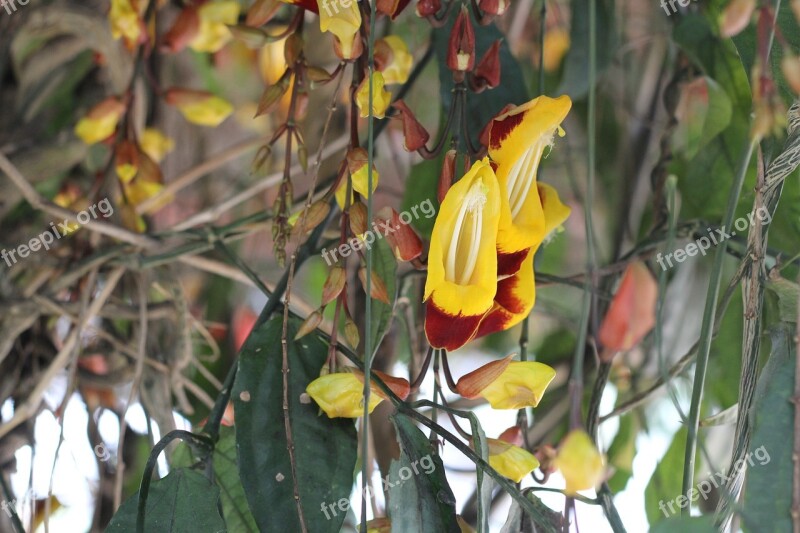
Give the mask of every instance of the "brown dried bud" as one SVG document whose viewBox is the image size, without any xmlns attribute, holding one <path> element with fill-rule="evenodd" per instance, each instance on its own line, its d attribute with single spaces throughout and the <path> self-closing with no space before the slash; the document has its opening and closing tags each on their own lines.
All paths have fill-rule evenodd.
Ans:
<svg viewBox="0 0 800 533">
<path fill-rule="evenodd" d="M 377 219 L 378 224 L 382 227 L 391 229 L 386 233 L 385 237 L 398 261 L 410 261 L 420 256 L 423 248 L 421 239 L 409 225 L 402 222 L 397 212 L 391 208 L 386 208 Z"/>
<path fill-rule="evenodd" d="M 501 41 L 499 40 L 494 42 L 482 57 L 474 73 L 476 78 L 485 82 L 488 87 L 493 88 L 498 86 L 500 82 L 501 76 L 500 47 Z"/>
<path fill-rule="evenodd" d="M 346 284 L 346 273 L 344 268 L 340 266 L 334 266 L 331 270 L 327 278 L 323 287 L 321 305 L 322 308 L 338 297 L 344 289 Z"/>
<path fill-rule="evenodd" d="M 378 300 L 390 306 L 390 301 L 387 289 L 382 279 L 373 270 L 371 278 L 370 296 L 374 299 Z M 366 268 L 362 266 L 359 270 L 359 278 L 365 290 L 366 290 Z"/>
<path fill-rule="evenodd" d="M 310 205 L 307 209 L 303 209 L 294 215 L 289 219 L 289 223 L 293 225 L 292 233 L 295 235 L 302 233 L 307 234 L 319 225 L 325 221 L 330 211 L 330 206 L 327 201 L 319 200 Z"/>
<path fill-rule="evenodd" d="M 160 48 L 162 52 L 170 53 L 176 53 L 186 48 L 191 41 L 196 37 L 200 29 L 200 20 L 197 7 L 190 6 L 183 9 L 176 19 L 172 27 L 164 34 Z"/>
<path fill-rule="evenodd" d="M 471 71 L 474 67 L 475 61 L 475 34 L 470 19 L 468 11 L 465 6 L 461 10 L 457 17 L 449 38 L 448 51 L 446 60 L 448 68 L 455 72 Z"/>
<path fill-rule="evenodd" d="M 367 207 L 362 201 L 356 201 L 350 206 L 349 213 L 350 228 L 354 235 L 359 236 L 363 235 L 368 230 L 367 213 Z"/>
<path fill-rule="evenodd" d="M 296 334 L 293 340 L 298 340 L 312 332 L 319 326 L 323 319 L 322 309 L 318 309 L 309 315 L 301 325 Z"/>
<path fill-rule="evenodd" d="M 418 121 L 412 112 L 402 100 L 398 100 L 391 105 L 400 112 L 403 124 L 404 142 L 404 148 L 410 152 L 414 152 L 425 146 L 430 137 L 429 133 L 425 129 Z"/>
<path fill-rule="evenodd" d="M 248 10 L 246 15 L 245 24 L 251 27 L 259 27 L 270 21 L 277 11 L 283 4 L 280 0 L 256 0 Z"/>
<path fill-rule="evenodd" d="M 455 174 L 455 167 L 457 154 L 457 150 L 449 150 L 445 155 L 442 168 L 439 179 L 437 190 L 437 198 L 440 204 L 442 203 L 453 182 Z"/>
</svg>

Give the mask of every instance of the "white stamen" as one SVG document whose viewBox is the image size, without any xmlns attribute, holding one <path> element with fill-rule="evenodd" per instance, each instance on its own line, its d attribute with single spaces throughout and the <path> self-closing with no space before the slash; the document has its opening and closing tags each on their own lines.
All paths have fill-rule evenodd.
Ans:
<svg viewBox="0 0 800 533">
<path fill-rule="evenodd" d="M 483 208 L 487 200 L 486 195 L 486 188 L 481 180 L 477 180 L 470 188 L 464 198 L 455 221 L 448 249 L 445 265 L 445 276 L 447 280 L 462 285 L 469 283 L 476 267 L 482 234 L 482 222 Z"/>
</svg>

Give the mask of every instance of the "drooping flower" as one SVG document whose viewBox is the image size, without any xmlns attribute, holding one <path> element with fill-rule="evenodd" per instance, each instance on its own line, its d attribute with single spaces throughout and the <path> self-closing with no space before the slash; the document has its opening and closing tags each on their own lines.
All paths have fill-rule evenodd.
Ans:
<svg viewBox="0 0 800 533">
<path fill-rule="evenodd" d="M 494 409 L 519 409 L 525 407 L 536 407 L 540 401 L 547 387 L 554 377 L 556 373 L 554 369 L 542 363 L 529 361 L 512 361 L 513 354 L 503 359 L 491 362 L 459 378 L 456 389 L 463 398 L 473 399 L 480 396 L 485 398 Z"/>
<path fill-rule="evenodd" d="M 500 190 L 488 158 L 474 163 L 465 176 L 450 188 L 442 203 L 432 231 L 424 297 L 426 304 L 425 332 L 432 347 L 452 350 L 461 347 L 474 336 L 482 318 L 491 309 L 497 288 L 496 237 L 500 213 Z"/>
<path fill-rule="evenodd" d="M 393 35 L 389 35 L 379 40 L 375 43 L 375 61 L 376 69 L 382 73 L 384 80 L 386 84 L 401 84 L 406 82 L 409 76 L 413 62 L 413 57 L 410 53 L 406 44 L 399 36 Z"/>
<path fill-rule="evenodd" d="M 382 73 L 377 71 L 372 74 L 372 90 L 373 94 L 372 105 L 372 113 L 375 118 L 384 118 L 386 111 L 391 103 L 391 93 L 385 89 L 385 81 Z M 358 87 L 356 95 L 356 102 L 360 111 L 360 117 L 368 117 L 370 105 L 369 94 L 370 89 L 369 84 L 369 78 L 365 78 Z"/>
<path fill-rule="evenodd" d="M 166 90 L 165 99 L 168 104 L 176 106 L 183 116 L 190 122 L 200 125 L 214 127 L 223 122 L 233 111 L 233 106 L 225 100 L 206 91 L 176 88 Z"/>
<path fill-rule="evenodd" d="M 358 3 L 354 0 L 317 0 L 319 6 L 320 24 L 321 31 L 333 33 L 337 41 L 337 51 L 342 59 L 353 59 L 359 56 L 363 48 L 360 44 L 360 39 L 358 34 L 362 21 Z"/>
<path fill-rule="evenodd" d="M 571 107 L 571 99 L 566 95 L 555 99 L 544 96 L 540 96 L 521 106 L 515 107 L 495 118 L 491 124 L 489 143 L 489 154 L 493 162 L 497 165 L 496 172 L 502 194 L 501 214 L 497 240 L 498 260 L 498 272 L 501 276 L 514 274 L 533 246 L 542 242 L 545 234 L 545 223 L 542 203 L 536 181 L 540 161 L 552 144 L 555 132 L 564 133 L 560 126 Z"/>
<path fill-rule="evenodd" d="M 517 483 L 521 482 L 523 478 L 539 466 L 539 462 L 534 455 L 520 447 L 500 439 L 486 438 L 489 454 L 489 465 L 499 473 Z"/>
<path fill-rule="evenodd" d="M 570 432 L 562 443 L 553 464 L 561 473 L 566 481 L 565 493 L 569 495 L 575 495 L 578 491 L 592 489 L 601 481 L 604 473 L 604 459 L 586 432 L 580 429 L 575 429 Z"/>
<path fill-rule="evenodd" d="M 403 100 L 399 99 L 391 105 L 398 110 L 403 124 L 404 142 L 404 148 L 410 152 L 414 152 L 421 148 L 426 144 L 430 137 L 429 133 L 425 129 L 419 122 Z"/>
<path fill-rule="evenodd" d="M 311 397 L 330 418 L 342 417 L 347 418 L 357 418 L 363 416 L 364 405 L 363 384 L 363 373 L 355 369 L 351 371 L 328 374 L 315 379 L 307 386 L 306 391 Z M 394 393 L 402 399 L 406 398 L 410 390 L 410 384 L 406 380 L 386 375 L 377 371 L 373 371 Z M 370 387 L 369 413 L 371 413 L 380 402 L 387 398 L 383 391 L 371 380 Z"/>
<path fill-rule="evenodd" d="M 420 256 L 423 250 L 422 241 L 410 225 L 402 221 L 397 211 L 390 207 L 380 210 L 376 221 L 380 228 L 391 228 L 386 230 L 385 237 L 398 261 L 410 261 Z"/>
<path fill-rule="evenodd" d="M 623 276 L 622 281 L 614 297 L 599 329 L 598 337 L 604 349 L 604 359 L 610 359 L 616 352 L 629 350 L 639 343 L 655 324 L 655 316 L 658 293 L 657 283 L 645 264 L 640 261 L 635 261 L 628 266 Z"/>
<path fill-rule="evenodd" d="M 160 163 L 166 156 L 169 152 L 173 151 L 175 144 L 174 140 L 164 134 L 159 130 L 155 128 L 146 128 L 139 139 L 141 149 L 155 162 Z"/>
<path fill-rule="evenodd" d="M 476 68 L 474 74 L 476 78 L 486 84 L 489 88 L 493 88 L 499 85 L 501 76 L 501 70 L 500 49 L 501 41 L 497 39 L 483 55 Z"/>
<path fill-rule="evenodd" d="M 111 136 L 115 130 L 126 109 L 125 105 L 121 101 L 114 97 L 109 97 L 104 100 L 92 108 L 75 126 L 75 133 L 86 144 L 91 145 L 104 140 Z"/>
<path fill-rule="evenodd" d="M 218 51 L 226 45 L 233 37 L 227 26 L 237 24 L 241 5 L 235 0 L 224 0 L 222 1 L 210 1 L 203 4 L 198 8 L 197 13 L 199 20 L 199 25 L 197 33 L 189 43 L 189 47 L 196 51 L 213 53 Z"/>
<path fill-rule="evenodd" d="M 352 150 L 347 154 L 348 169 L 351 176 L 352 188 L 352 192 L 356 192 L 366 198 L 370 195 L 369 184 L 369 178 L 368 155 L 365 149 L 359 147 Z M 347 193 L 347 179 L 342 179 L 335 192 L 335 197 L 340 208 L 344 209 L 346 205 Z M 379 180 L 379 175 L 373 164 L 372 177 L 372 193 L 377 188 Z M 353 205 L 355 195 L 351 195 L 350 205 Z"/>
</svg>

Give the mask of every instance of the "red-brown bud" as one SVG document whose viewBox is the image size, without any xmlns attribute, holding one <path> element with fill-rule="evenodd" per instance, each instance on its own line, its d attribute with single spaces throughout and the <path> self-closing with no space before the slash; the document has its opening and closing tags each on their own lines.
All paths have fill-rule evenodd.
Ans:
<svg viewBox="0 0 800 533">
<path fill-rule="evenodd" d="M 488 15 L 499 16 L 503 14 L 508 8 L 510 3 L 509 0 L 479 0 L 478 5 L 481 11 Z"/>
<path fill-rule="evenodd" d="M 377 11 L 387 15 L 394 19 L 403 11 L 408 4 L 410 0 L 377 0 L 376 7 Z"/>
<path fill-rule="evenodd" d="M 398 261 L 410 261 L 418 257 L 422 254 L 422 242 L 414 230 L 406 223 L 401 220 L 397 212 L 391 208 L 384 208 L 376 219 L 379 226 L 387 229 L 385 237 Z"/>
<path fill-rule="evenodd" d="M 257 28 L 270 21 L 277 11 L 283 4 L 283 3 L 278 0 L 256 0 L 249 9 L 246 15 L 245 24 L 248 26 Z"/>
<path fill-rule="evenodd" d="M 488 49 L 479 62 L 474 74 L 478 80 L 483 80 L 489 88 L 493 88 L 499 85 L 501 76 L 500 47 L 501 42 L 499 39 Z"/>
<path fill-rule="evenodd" d="M 161 51 L 176 53 L 184 49 L 198 34 L 200 27 L 200 20 L 197 7 L 189 6 L 182 10 L 169 30 L 162 38 Z"/>
<path fill-rule="evenodd" d="M 426 17 L 435 15 L 441 8 L 441 0 L 418 0 L 416 7 L 416 14 L 420 17 Z"/>
<path fill-rule="evenodd" d="M 447 58 L 447 67 L 456 72 L 471 71 L 475 63 L 475 34 L 470 20 L 469 13 L 466 7 L 462 7 L 461 11 L 457 17 L 450 35 Z"/>
<path fill-rule="evenodd" d="M 439 179 L 437 191 L 437 198 L 440 204 L 443 200 L 454 180 L 456 159 L 457 154 L 456 150 L 449 150 L 445 155 L 442 168 Z"/>
<path fill-rule="evenodd" d="M 404 148 L 410 152 L 414 152 L 425 146 L 430 137 L 429 133 L 425 129 L 417 120 L 413 113 L 402 100 L 397 100 L 392 106 L 399 111 L 403 123 L 404 143 Z"/>
</svg>

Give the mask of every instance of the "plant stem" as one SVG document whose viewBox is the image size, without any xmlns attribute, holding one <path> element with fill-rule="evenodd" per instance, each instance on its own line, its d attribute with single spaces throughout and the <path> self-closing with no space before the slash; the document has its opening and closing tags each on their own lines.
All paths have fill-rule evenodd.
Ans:
<svg viewBox="0 0 800 533">
<path fill-rule="evenodd" d="M 696 447 L 699 427 L 700 411 L 710 350 L 717 306 L 716 305 L 720 287 L 724 260 L 727 247 L 727 240 L 722 240 L 715 249 L 713 266 L 710 277 L 701 330 L 693 388 L 687 427 L 688 431 L 685 452 L 683 474 L 682 493 L 686 494 L 693 486 L 693 479 L 696 457 Z M 756 142 L 748 138 L 728 200 L 727 208 L 724 220 L 723 228 L 730 228 L 733 222 L 740 194 Z M 689 516 L 690 509 L 688 506 L 682 509 L 682 515 Z"/>
</svg>

